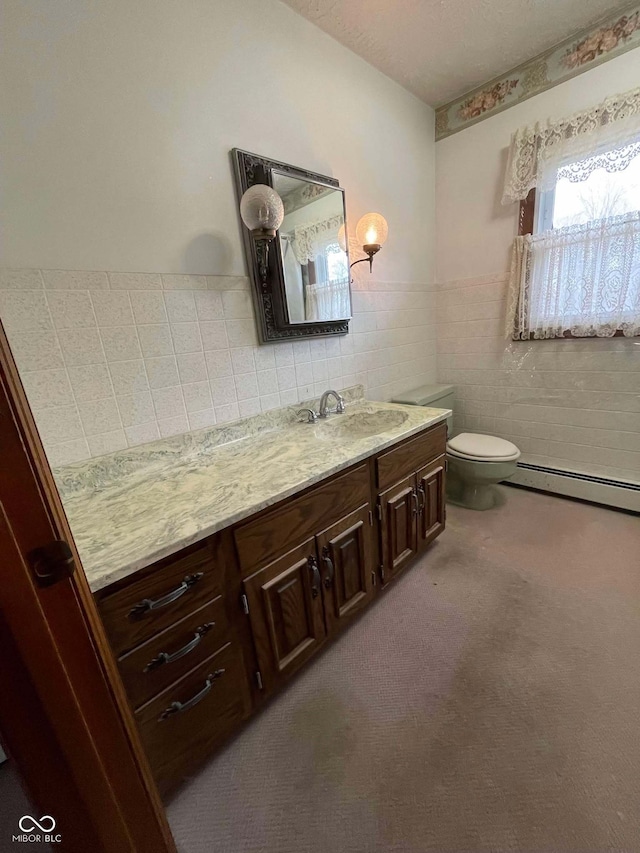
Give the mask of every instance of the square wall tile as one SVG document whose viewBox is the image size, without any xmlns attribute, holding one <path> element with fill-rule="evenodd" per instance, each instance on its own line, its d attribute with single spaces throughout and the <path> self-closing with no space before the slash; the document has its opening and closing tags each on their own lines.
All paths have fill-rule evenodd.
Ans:
<svg viewBox="0 0 640 853">
<path fill-rule="evenodd" d="M 154 441 L 160 438 L 159 430 L 156 421 L 151 422 L 135 426 L 126 427 L 125 430 L 128 446 L 134 446 Z"/>
<path fill-rule="evenodd" d="M 64 442 L 85 437 L 76 405 L 44 409 L 36 413 L 36 424 L 43 441 L 46 445 Z"/>
<path fill-rule="evenodd" d="M 123 426 L 128 427 L 137 426 L 151 422 L 155 423 L 155 412 L 151 396 L 149 392 L 142 392 L 132 395 L 125 395 L 117 398 L 117 402 Z"/>
<path fill-rule="evenodd" d="M 225 404 L 227 405 L 216 406 L 215 409 L 216 419 L 217 423 L 222 423 L 234 421 L 240 417 L 238 405 L 237 403 Z"/>
<path fill-rule="evenodd" d="M 291 343 L 283 343 L 275 345 L 274 353 L 275 367 L 283 367 L 293 365 L 294 363 L 293 347 Z"/>
<path fill-rule="evenodd" d="M 116 396 L 135 394 L 143 391 L 148 390 L 148 382 L 144 362 L 139 359 L 134 360 L 115 362 L 109 364 L 109 370 L 113 386 Z"/>
<path fill-rule="evenodd" d="M 210 409 L 193 412 L 188 414 L 189 425 L 191 430 L 197 430 L 216 425 L 216 417 L 215 412 L 212 408 Z"/>
<path fill-rule="evenodd" d="M 220 293 L 214 291 L 209 290 L 205 291 L 199 291 L 195 292 L 195 305 L 198 319 L 204 321 L 220 320 L 224 318 L 224 314 L 222 297 Z"/>
<path fill-rule="evenodd" d="M 168 324 L 160 325 L 146 325 L 137 327 L 137 331 L 143 355 L 146 357 L 156 357 L 173 354 L 173 346 L 170 332 Z"/>
<path fill-rule="evenodd" d="M 175 417 L 186 416 L 184 401 L 181 387 L 172 387 L 152 390 L 152 397 L 158 421 Z"/>
<path fill-rule="evenodd" d="M 89 365 L 73 366 L 67 368 L 76 402 L 103 399 L 113 396 L 114 392 L 107 366 L 103 364 L 93 364 Z"/>
<path fill-rule="evenodd" d="M 225 319 L 253 319 L 253 307 L 251 297 L 249 293 L 244 291 L 226 291 L 222 293 L 222 301 Z"/>
<path fill-rule="evenodd" d="M 88 291 L 60 291 L 49 291 L 46 296 L 54 325 L 58 329 L 72 329 L 96 326 L 96 320 L 90 296 Z"/>
<path fill-rule="evenodd" d="M 150 389 L 155 389 L 178 386 L 180 383 L 175 355 L 145 359 L 145 367 Z"/>
<path fill-rule="evenodd" d="M 239 347 L 231 349 L 231 361 L 234 374 L 241 374 L 255 371 L 254 352 L 252 347 Z"/>
<path fill-rule="evenodd" d="M 197 322 L 187 322 L 183 323 L 170 324 L 170 328 L 174 349 L 176 353 L 187 353 L 199 351 L 203 349 L 199 326 Z"/>
<path fill-rule="evenodd" d="M 276 345 L 260 345 L 262 346 L 255 347 L 253 352 L 254 356 L 255 367 L 257 371 L 271 369 L 276 367 L 275 357 Z"/>
<path fill-rule="evenodd" d="M 235 375 L 235 382 L 238 400 L 241 400 L 259 396 L 257 381 L 257 377 L 255 373 Z"/>
<path fill-rule="evenodd" d="M 190 291 L 167 291 L 164 295 L 168 317 L 170 323 L 177 323 L 194 322 L 197 320 L 196 309 L 196 303 L 194 299 L 194 292 Z M 206 295 L 206 292 L 196 293 L 197 296 Z"/>
<path fill-rule="evenodd" d="M 281 391 L 295 388 L 296 384 L 296 378 L 295 367 L 291 366 L 276 369 L 278 388 Z"/>
<path fill-rule="evenodd" d="M 203 381 L 190 384 L 183 384 L 183 392 L 186 409 L 188 414 L 208 409 L 212 409 L 212 398 L 208 381 Z"/>
<path fill-rule="evenodd" d="M 236 387 L 233 377 L 226 377 L 218 379 L 211 380 L 210 384 L 214 406 L 217 413 L 218 407 L 234 403 L 236 403 L 237 399 Z"/>
<path fill-rule="evenodd" d="M 99 333 L 97 329 L 83 329 L 73 330 L 59 330 L 58 337 L 63 354 L 65 363 L 69 366 L 73 366 L 100 363 L 105 362 L 105 355 Z"/>
<path fill-rule="evenodd" d="M 230 346 L 224 321 L 208 321 L 204 322 L 200 322 L 200 330 L 203 346 L 205 351 L 226 350 Z"/>
<path fill-rule="evenodd" d="M 253 320 L 243 319 L 225 320 L 226 329 L 230 347 L 254 346 L 258 344 L 256 328 Z"/>
<path fill-rule="evenodd" d="M 109 327 L 133 325 L 134 320 L 128 291 L 111 291 L 107 292 L 95 291 L 91 295 L 93 305 L 97 321 L 100 327 Z"/>
<path fill-rule="evenodd" d="M 260 371 L 257 373 L 259 393 L 261 397 L 268 395 L 277 395 L 278 389 L 279 391 L 277 377 L 275 369 Z"/>
<path fill-rule="evenodd" d="M 161 436 L 165 438 L 175 435 L 181 434 L 189 430 L 189 424 L 186 414 L 175 416 L 175 417 L 159 420 L 158 424 Z"/>
<path fill-rule="evenodd" d="M 180 354 L 177 356 L 178 370 L 181 383 L 184 384 L 203 381 L 208 379 L 208 376 L 203 352 Z"/>
<path fill-rule="evenodd" d="M 167 312 L 165 307 L 164 296 L 161 292 L 149 291 L 130 291 L 130 296 L 135 320 L 138 325 L 149 324 L 158 324 L 167 322 Z"/>
<path fill-rule="evenodd" d="M 205 358 L 208 375 L 210 379 L 218 379 L 232 375 L 232 366 L 230 352 L 227 350 L 220 350 L 218 351 L 205 352 Z"/>
<path fill-rule="evenodd" d="M 55 332 L 19 332 L 13 333 L 7 329 L 11 349 L 21 374 L 33 370 L 43 370 L 63 367 L 64 363 L 62 352 Z"/>
<path fill-rule="evenodd" d="M 167 275 L 163 274 L 162 277 L 163 288 L 166 290 L 207 290 L 207 277 L 198 275 L 171 274 Z"/>
<path fill-rule="evenodd" d="M 7 330 L 16 332 L 35 331 L 46 331 L 54 328 L 44 292 L 35 290 L 24 291 L 12 290 L 0 291 L 0 318 Z"/>
<path fill-rule="evenodd" d="M 61 406 L 74 406 L 74 398 L 68 376 L 67 371 L 63 369 L 48 370 L 34 371 L 21 374 L 21 378 L 30 405 L 33 410 Z"/>
<path fill-rule="evenodd" d="M 50 466 L 55 467 L 71 464 L 89 459 L 91 455 L 86 439 L 83 438 L 54 444 L 48 444 L 46 448 L 46 453 Z"/>
<path fill-rule="evenodd" d="M 113 397 L 108 399 L 85 401 L 78 404 L 78 409 L 83 428 L 86 436 L 96 435 L 101 433 L 108 432 L 121 428 L 122 424 L 115 398 Z"/>
<path fill-rule="evenodd" d="M 100 333 L 107 361 L 112 362 L 139 359 L 142 355 L 135 326 L 120 326 L 122 327 L 101 328 Z"/>
<path fill-rule="evenodd" d="M 260 397 L 245 400 L 239 401 L 238 406 L 240 417 L 245 418 L 251 417 L 261 413 Z"/>
<path fill-rule="evenodd" d="M 91 436 L 87 439 L 92 456 L 99 456 L 115 452 L 127 447 L 127 439 L 124 430 L 120 429 Z"/>
</svg>

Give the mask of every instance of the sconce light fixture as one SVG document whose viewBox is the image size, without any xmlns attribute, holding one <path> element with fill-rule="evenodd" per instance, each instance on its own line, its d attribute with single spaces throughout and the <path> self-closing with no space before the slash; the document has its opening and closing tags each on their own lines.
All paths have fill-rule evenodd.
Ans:
<svg viewBox="0 0 640 853">
<path fill-rule="evenodd" d="M 372 270 L 373 257 L 381 248 L 388 236 L 388 225 L 384 217 L 378 213 L 370 212 L 361 217 L 356 226 L 356 238 L 358 243 L 362 245 L 363 250 L 368 256 L 358 260 L 349 265 L 352 267 L 356 264 L 366 261 L 369 261 L 370 274 Z"/>
<path fill-rule="evenodd" d="M 256 252 L 261 283 L 264 288 L 267 283 L 269 246 L 284 218 L 284 206 L 282 200 L 276 191 L 266 184 L 254 184 L 245 191 L 240 201 L 240 214 L 245 225 L 249 230 L 256 246 Z"/>
</svg>

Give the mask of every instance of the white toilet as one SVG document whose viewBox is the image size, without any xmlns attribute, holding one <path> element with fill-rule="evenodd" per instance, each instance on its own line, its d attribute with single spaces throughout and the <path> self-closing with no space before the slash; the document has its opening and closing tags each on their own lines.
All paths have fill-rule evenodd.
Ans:
<svg viewBox="0 0 640 853">
<path fill-rule="evenodd" d="M 447 500 L 471 509 L 484 510 L 493 507 L 497 500 L 496 484 L 509 478 L 515 474 L 520 451 L 513 443 L 497 437 L 471 433 L 461 433 L 447 441 L 447 454 L 449 465 L 447 480 Z M 430 385 L 418 388 L 397 397 L 393 402 L 454 410 L 454 387 L 449 385 Z M 452 416 L 447 420 L 448 436 L 452 434 Z"/>
</svg>

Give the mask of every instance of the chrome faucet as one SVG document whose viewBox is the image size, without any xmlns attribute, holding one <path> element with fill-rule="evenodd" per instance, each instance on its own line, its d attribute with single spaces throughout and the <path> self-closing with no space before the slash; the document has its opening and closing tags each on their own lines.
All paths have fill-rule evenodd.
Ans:
<svg viewBox="0 0 640 853">
<path fill-rule="evenodd" d="M 325 419 L 330 412 L 328 405 L 328 401 L 331 396 L 335 398 L 337 402 L 335 410 L 335 413 L 342 414 L 345 410 L 345 404 L 342 396 L 337 392 L 333 390 L 327 390 L 322 396 L 320 400 L 318 416 Z"/>
</svg>

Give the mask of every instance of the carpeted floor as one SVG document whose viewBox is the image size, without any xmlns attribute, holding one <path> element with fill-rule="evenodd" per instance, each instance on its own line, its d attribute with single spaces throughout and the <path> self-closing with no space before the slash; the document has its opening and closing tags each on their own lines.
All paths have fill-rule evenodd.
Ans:
<svg viewBox="0 0 640 853">
<path fill-rule="evenodd" d="M 426 554 L 349 630 L 297 678 L 171 802 L 167 813 L 182 853 L 372 853 L 450 851 L 640 851 L 640 518 L 527 491 L 501 487 L 505 505 L 482 514 L 450 506 L 447 530 Z"/>
</svg>

